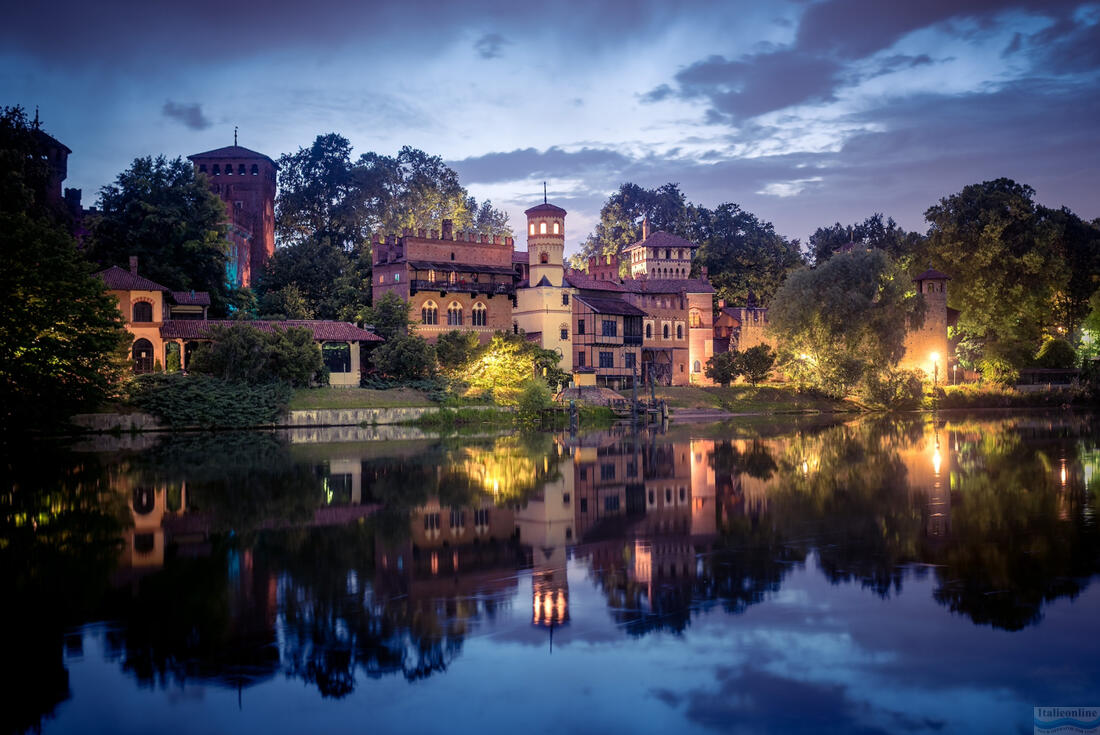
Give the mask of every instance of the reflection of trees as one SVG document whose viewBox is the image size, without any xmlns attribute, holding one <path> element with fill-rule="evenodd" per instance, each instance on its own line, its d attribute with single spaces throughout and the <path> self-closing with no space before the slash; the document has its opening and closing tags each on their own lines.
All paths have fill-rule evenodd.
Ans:
<svg viewBox="0 0 1100 735">
<path fill-rule="evenodd" d="M 111 490 L 108 472 L 95 458 L 79 458 L 45 444 L 35 444 L 10 452 L 1 465 L 6 492 L 0 492 L 0 585 L 4 600 L 0 610 L 4 663 L 0 686 L 4 694 L 3 721 L 14 731 L 37 728 L 57 705 L 69 697 L 68 675 L 63 662 L 63 630 L 84 622 L 99 605 L 109 577 L 117 564 L 120 536 L 128 518 L 124 500 Z"/>
</svg>

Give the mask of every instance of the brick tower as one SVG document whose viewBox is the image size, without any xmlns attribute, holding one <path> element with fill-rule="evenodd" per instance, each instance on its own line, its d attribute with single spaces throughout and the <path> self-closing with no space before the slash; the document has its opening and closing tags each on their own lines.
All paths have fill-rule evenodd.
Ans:
<svg viewBox="0 0 1100 735">
<path fill-rule="evenodd" d="M 226 203 L 229 228 L 228 237 L 234 249 L 229 266 L 228 280 L 234 286 L 249 287 L 262 272 L 267 259 L 274 253 L 274 203 L 276 187 L 276 163 L 267 156 L 235 144 L 230 146 L 188 156 L 198 172 L 207 175 L 212 189 Z"/>
<path fill-rule="evenodd" d="M 563 208 L 547 203 L 544 197 L 544 203 L 526 210 L 528 235 L 529 284 L 535 287 L 545 276 L 552 286 L 561 288 L 564 274 L 563 262 L 564 254 L 564 220 L 567 213 Z"/>
<path fill-rule="evenodd" d="M 950 358 L 948 335 L 947 281 L 951 278 L 946 274 L 930 268 L 913 279 L 918 291 L 924 299 L 926 310 L 922 327 L 916 330 L 910 329 L 905 340 L 906 353 L 898 366 L 908 369 L 920 369 L 931 379 L 942 385 L 947 380 Z"/>
</svg>

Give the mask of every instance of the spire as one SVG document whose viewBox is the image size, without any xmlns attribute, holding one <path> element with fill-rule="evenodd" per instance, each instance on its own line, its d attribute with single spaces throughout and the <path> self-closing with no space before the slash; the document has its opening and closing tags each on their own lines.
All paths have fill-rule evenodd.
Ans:
<svg viewBox="0 0 1100 735">
<path fill-rule="evenodd" d="M 547 198 L 547 183 L 548 182 L 544 181 L 544 204 L 548 203 Z M 37 119 L 37 114 L 36 117 Z"/>
<path fill-rule="evenodd" d="M 238 128 L 235 124 L 234 129 L 234 146 L 236 147 L 238 144 Z"/>
<path fill-rule="evenodd" d="M 35 117 L 33 123 L 34 130 L 38 130 L 40 127 L 39 112 L 39 108 L 36 104 Z"/>
</svg>

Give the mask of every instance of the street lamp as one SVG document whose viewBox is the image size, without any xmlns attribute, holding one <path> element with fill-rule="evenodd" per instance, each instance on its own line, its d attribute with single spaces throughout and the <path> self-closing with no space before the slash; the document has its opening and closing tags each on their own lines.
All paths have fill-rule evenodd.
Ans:
<svg viewBox="0 0 1100 735">
<path fill-rule="evenodd" d="M 938 381 L 938 362 L 940 358 L 939 354 L 936 352 L 930 353 L 930 359 L 932 360 L 934 367 L 934 371 L 933 388 L 935 388 Z"/>
</svg>

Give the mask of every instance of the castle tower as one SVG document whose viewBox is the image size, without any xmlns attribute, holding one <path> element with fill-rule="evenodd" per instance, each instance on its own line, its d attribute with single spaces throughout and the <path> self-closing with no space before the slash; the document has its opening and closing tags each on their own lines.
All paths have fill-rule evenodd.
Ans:
<svg viewBox="0 0 1100 735">
<path fill-rule="evenodd" d="M 518 289 L 513 317 L 515 328 L 521 329 L 544 348 L 557 351 L 562 357 L 559 367 L 567 371 L 572 371 L 572 298 L 576 290 L 564 285 L 564 222 L 566 210 L 548 203 L 544 199 L 544 203 L 526 210 L 527 221 L 529 277 L 527 287 Z"/>
<path fill-rule="evenodd" d="M 545 202 L 526 210 L 528 237 L 529 283 L 534 286 L 541 282 L 542 278 L 546 277 L 550 284 L 556 287 L 562 287 L 564 272 L 564 222 L 566 210 Z"/>
<path fill-rule="evenodd" d="M 916 330 L 910 329 L 905 341 L 906 352 L 898 367 L 921 370 L 931 379 L 941 386 L 947 382 L 950 356 L 947 336 L 948 320 L 947 295 L 946 286 L 950 276 L 930 268 L 914 278 L 914 282 L 925 303 L 925 317 L 922 327 Z"/>
<path fill-rule="evenodd" d="M 207 175 L 212 189 L 226 204 L 229 228 L 228 237 L 234 248 L 227 276 L 230 284 L 248 287 L 262 274 L 265 263 L 274 252 L 274 204 L 276 185 L 276 163 L 267 156 L 235 144 L 230 146 L 188 156 L 198 172 Z"/>
</svg>

